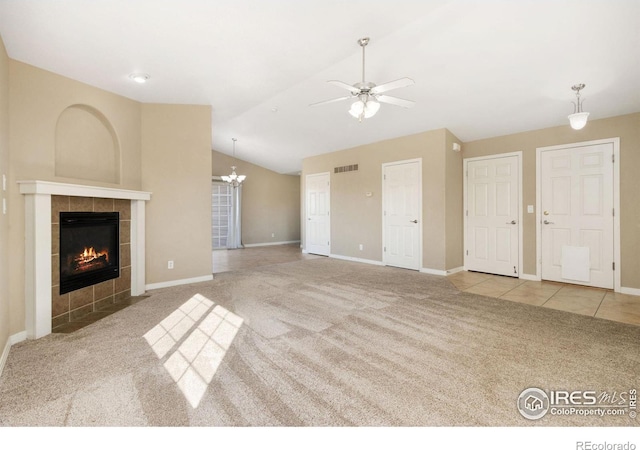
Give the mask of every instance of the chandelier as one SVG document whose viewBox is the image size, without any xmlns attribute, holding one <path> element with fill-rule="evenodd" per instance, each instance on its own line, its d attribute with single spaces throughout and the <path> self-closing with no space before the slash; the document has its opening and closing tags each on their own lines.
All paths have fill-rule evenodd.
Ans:
<svg viewBox="0 0 640 450">
<path fill-rule="evenodd" d="M 238 186 L 245 180 L 246 176 L 244 175 L 236 175 L 236 165 L 231 165 L 232 171 L 230 175 L 225 175 L 221 176 L 222 180 L 228 183 L 234 187 Z M 233 144 L 233 157 L 235 161 L 235 144 L 237 140 L 236 138 L 232 138 Z"/>
<path fill-rule="evenodd" d="M 569 122 L 570 120 L 570 125 L 573 129 L 578 130 L 582 129 L 586 125 L 589 114 L 588 112 L 582 112 L 582 103 L 580 97 L 580 90 L 584 88 L 586 84 L 578 84 L 571 87 L 576 93 L 576 101 L 574 104 L 574 113 L 568 116 Z"/>
</svg>

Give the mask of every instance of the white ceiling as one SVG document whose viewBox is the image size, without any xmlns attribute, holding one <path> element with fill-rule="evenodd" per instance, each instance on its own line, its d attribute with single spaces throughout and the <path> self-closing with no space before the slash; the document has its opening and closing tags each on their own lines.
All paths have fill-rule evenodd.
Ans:
<svg viewBox="0 0 640 450">
<path fill-rule="evenodd" d="M 584 109 L 595 119 L 640 111 L 640 0 L 346 0 L 0 0 L 0 33 L 11 58 L 144 102 L 212 105 L 213 149 L 232 154 L 232 137 L 237 138 L 236 157 L 282 173 L 297 173 L 306 157 L 409 134 L 446 127 L 463 141 L 567 124 L 566 116 L 573 112 L 571 85 L 584 82 Z M 361 78 L 361 50 L 356 41 L 365 35 L 372 39 L 366 50 L 366 80 L 380 84 L 403 77 L 415 79 L 415 85 L 387 93 L 417 102 L 411 110 L 383 104 L 377 115 L 360 123 L 348 114 L 349 101 L 309 108 L 311 103 L 342 96 L 347 92 L 325 82 L 334 78 L 352 85 Z M 146 85 L 138 85 L 127 77 L 132 72 L 146 72 L 152 76 Z"/>
</svg>

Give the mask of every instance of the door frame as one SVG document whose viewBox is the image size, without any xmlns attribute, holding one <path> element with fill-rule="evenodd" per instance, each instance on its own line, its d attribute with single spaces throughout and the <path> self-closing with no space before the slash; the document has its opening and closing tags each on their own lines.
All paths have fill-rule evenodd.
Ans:
<svg viewBox="0 0 640 450">
<path fill-rule="evenodd" d="M 307 236 L 308 230 L 307 223 L 309 218 L 308 215 L 308 185 L 307 181 L 309 177 L 318 176 L 327 176 L 328 181 L 329 185 L 328 190 L 329 193 L 328 198 L 329 215 L 328 224 L 329 231 L 328 235 L 329 237 L 328 252 L 326 256 L 331 256 L 331 245 L 332 241 L 331 236 L 331 223 L 332 217 L 330 213 L 331 209 L 331 172 L 323 172 L 308 174 L 305 175 L 304 181 L 305 185 L 304 192 L 304 221 L 303 219 L 304 227 L 304 247 L 302 250 L 303 253 L 308 253 L 307 249 L 308 241 Z"/>
<path fill-rule="evenodd" d="M 613 253 L 615 266 L 614 275 L 614 292 L 620 292 L 621 286 L 620 237 L 620 137 L 611 138 L 550 146 L 536 148 L 536 280 L 541 281 L 542 258 L 542 242 L 541 238 L 542 234 L 541 195 L 542 178 L 541 167 L 541 160 L 542 152 L 561 150 L 568 150 L 572 148 L 603 144 L 613 144 L 613 153 L 614 157 L 613 166 L 613 206 L 614 210 L 613 219 L 613 230 L 614 234 L 613 245 Z"/>
<path fill-rule="evenodd" d="M 418 163 L 419 171 L 418 181 L 419 187 L 418 192 L 419 190 L 419 214 L 420 226 L 418 228 L 418 238 L 419 242 L 418 246 L 419 260 L 419 266 L 418 271 L 423 270 L 423 231 L 424 227 L 423 206 L 423 183 L 422 174 L 423 170 L 421 157 L 412 159 L 388 162 L 381 165 L 381 173 L 382 193 L 381 197 L 382 231 L 382 264 L 386 266 L 387 264 L 387 256 L 384 250 L 386 246 L 386 234 L 385 195 L 386 190 L 385 185 L 385 168 L 388 166 L 411 163 Z"/>
<path fill-rule="evenodd" d="M 468 164 L 471 162 L 515 156 L 517 157 L 518 173 L 518 266 L 518 278 L 523 278 L 523 265 L 524 267 L 523 247 L 523 160 L 522 151 L 514 151 L 516 152 L 501 153 L 477 157 L 467 158 L 463 158 L 463 232 L 464 246 L 463 255 L 464 265 L 463 263 L 464 270 L 467 270 L 467 256 L 468 248 L 467 244 L 468 240 L 467 231 L 468 203 L 467 205 L 468 184 Z"/>
</svg>

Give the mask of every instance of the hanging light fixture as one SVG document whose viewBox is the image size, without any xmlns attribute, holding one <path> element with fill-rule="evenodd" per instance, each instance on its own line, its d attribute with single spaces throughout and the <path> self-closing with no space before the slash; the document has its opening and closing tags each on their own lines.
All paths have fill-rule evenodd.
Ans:
<svg viewBox="0 0 640 450">
<path fill-rule="evenodd" d="M 234 187 L 238 186 L 245 180 L 246 176 L 244 175 L 236 175 L 236 167 L 234 164 L 232 167 L 232 173 L 229 175 L 225 175 L 221 176 L 222 180 L 228 183 Z M 233 144 L 233 156 L 235 161 L 235 144 L 237 140 L 236 138 L 232 138 Z"/>
<path fill-rule="evenodd" d="M 364 118 L 369 118 L 374 116 L 378 111 L 380 107 L 380 103 L 368 94 L 361 94 L 358 100 L 352 104 L 349 113 L 355 118 L 359 119 L 360 121 Z"/>
<path fill-rule="evenodd" d="M 576 92 L 576 102 L 572 102 L 574 105 L 574 113 L 568 116 L 569 122 L 570 120 L 570 125 L 573 129 L 578 130 L 582 129 L 586 124 L 588 119 L 589 113 L 582 111 L 582 103 L 580 97 L 580 90 L 584 88 L 586 84 L 577 84 L 570 88 Z"/>
</svg>

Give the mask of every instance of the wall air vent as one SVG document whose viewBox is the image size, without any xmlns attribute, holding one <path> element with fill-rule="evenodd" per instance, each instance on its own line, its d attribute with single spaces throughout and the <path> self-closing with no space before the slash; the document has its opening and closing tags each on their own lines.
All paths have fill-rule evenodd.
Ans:
<svg viewBox="0 0 640 450">
<path fill-rule="evenodd" d="M 334 173 L 341 173 L 354 171 L 358 171 L 358 164 L 351 164 L 353 165 L 348 165 L 334 168 Z"/>
</svg>

